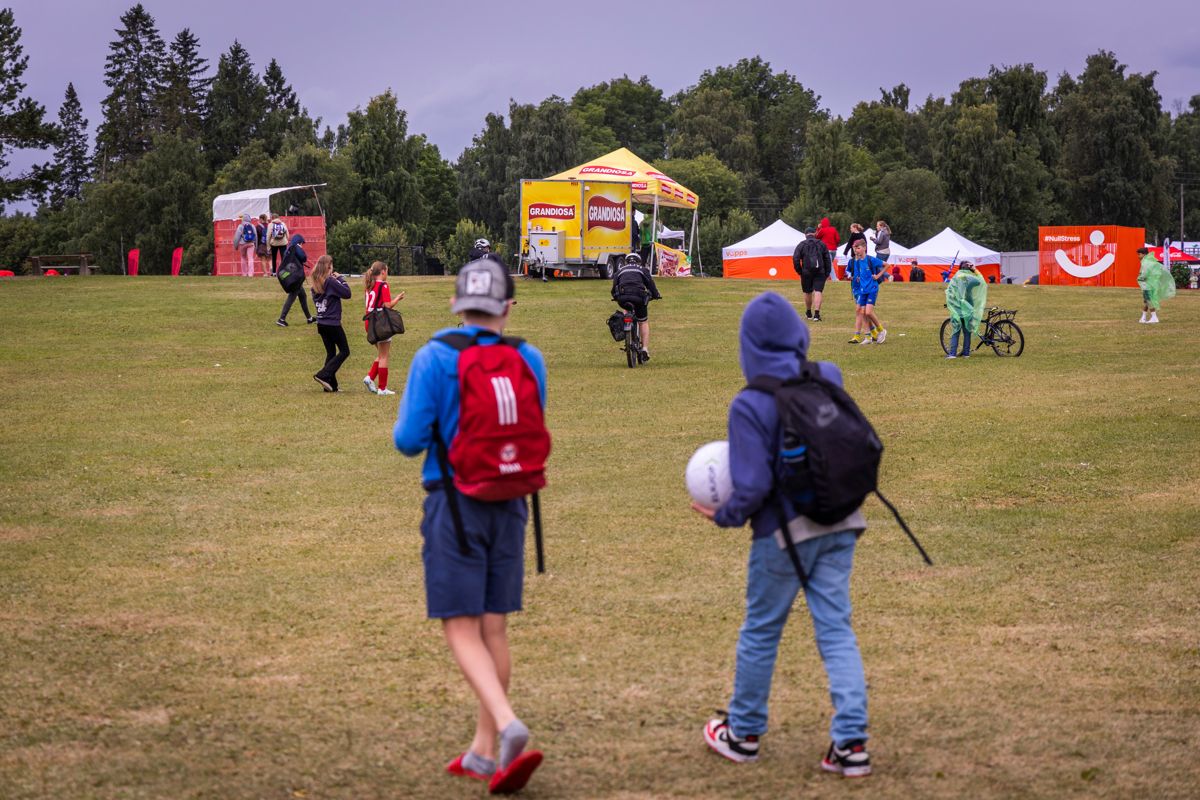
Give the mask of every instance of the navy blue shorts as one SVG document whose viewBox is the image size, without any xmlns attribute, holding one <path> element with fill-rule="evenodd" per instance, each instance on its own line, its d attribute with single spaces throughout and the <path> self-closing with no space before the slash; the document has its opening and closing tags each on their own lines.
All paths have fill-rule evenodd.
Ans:
<svg viewBox="0 0 1200 800">
<path fill-rule="evenodd" d="M 462 616 L 477 616 L 486 613 L 505 614 L 521 610 L 524 567 L 524 539 L 528 510 L 524 498 L 498 502 L 481 502 L 458 493 L 457 498 L 471 554 L 462 555 L 444 490 L 428 492 L 425 500 L 421 531 L 423 537 L 422 558 L 424 566 L 428 617 L 441 619 Z"/>
</svg>

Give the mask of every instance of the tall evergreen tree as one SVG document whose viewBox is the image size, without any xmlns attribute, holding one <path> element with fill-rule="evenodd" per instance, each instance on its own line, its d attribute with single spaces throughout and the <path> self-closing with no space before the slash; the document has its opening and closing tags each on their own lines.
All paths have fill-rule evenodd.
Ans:
<svg viewBox="0 0 1200 800">
<path fill-rule="evenodd" d="M 162 88 L 158 100 L 163 131 L 187 139 L 200 137 L 203 129 L 203 116 L 207 101 L 208 91 L 214 79 L 205 75 L 208 69 L 208 60 L 199 55 L 199 39 L 186 27 L 178 33 L 171 43 L 163 71 Z"/>
<path fill-rule="evenodd" d="M 398 107 L 396 96 L 390 90 L 371 99 L 365 110 L 355 110 L 349 114 L 349 152 L 352 165 L 362 180 L 356 212 L 380 225 L 395 224 L 421 225 L 424 221 L 424 208 L 416 175 L 417 159 L 421 143 L 408 136 L 406 112 Z"/>
<path fill-rule="evenodd" d="M 111 91 L 102 103 L 103 119 L 97 131 L 96 162 L 103 176 L 109 167 L 135 161 L 150 149 L 153 137 L 162 128 L 156 101 L 162 88 L 163 68 L 166 57 L 165 47 L 152 17 L 139 2 L 121 17 L 122 27 L 116 30 L 118 38 L 111 43 L 105 66 L 105 84 Z"/>
<path fill-rule="evenodd" d="M 91 176 L 91 163 L 87 133 L 88 122 L 83 116 L 81 105 L 73 83 L 68 83 L 63 103 L 58 113 L 61 136 L 56 152 L 55 163 L 55 184 L 50 191 L 50 202 L 53 207 L 60 209 L 66 200 L 80 197 L 83 185 Z"/>
<path fill-rule="evenodd" d="M 46 164 L 35 165 L 22 175 L 10 178 L 3 174 L 11 151 L 15 149 L 45 149 L 56 142 L 57 132 L 53 125 L 44 122 L 45 108 L 30 98 L 22 96 L 26 85 L 21 79 L 29 61 L 20 44 L 21 29 L 16 26 L 12 9 L 0 9 L 0 204 L 25 197 L 41 195 L 53 175 L 53 168 Z"/>
<path fill-rule="evenodd" d="M 217 72 L 209 93 L 206 111 L 204 142 L 211 166 L 217 170 L 236 157 L 243 147 L 258 134 L 262 123 L 265 103 L 266 89 L 256 74 L 248 53 L 236 39 L 228 51 L 220 57 Z"/>
<path fill-rule="evenodd" d="M 316 125 L 301 106 L 294 90 L 288 83 L 277 61 L 273 58 L 264 71 L 263 80 L 265 91 L 265 108 L 260 133 L 268 153 L 275 157 L 282 150 L 285 140 L 290 136 L 296 136 L 304 143 L 316 142 Z"/>
</svg>

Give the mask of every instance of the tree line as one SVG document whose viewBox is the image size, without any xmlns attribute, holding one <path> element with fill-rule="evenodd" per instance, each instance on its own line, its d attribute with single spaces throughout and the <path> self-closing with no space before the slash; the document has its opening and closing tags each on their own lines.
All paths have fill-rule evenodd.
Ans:
<svg viewBox="0 0 1200 800">
<path fill-rule="evenodd" d="M 487 235 L 514 253 L 519 235 L 519 180 L 550 175 L 624 145 L 694 191 L 701 197 L 700 255 L 707 267 L 719 266 L 720 249 L 779 217 L 800 228 L 828 215 L 839 227 L 886 218 L 897 240 L 912 245 L 948 226 L 1001 251 L 1035 249 L 1038 224 L 1109 224 L 1145 226 L 1150 237 L 1179 234 L 1179 186 L 1183 185 L 1187 232 L 1200 233 L 1200 94 L 1173 114 L 1164 108 L 1152 73 L 1130 73 L 1111 51 L 1096 52 L 1077 76 L 1062 74 L 1054 85 L 1032 64 L 991 68 L 986 76 L 966 79 L 949 98 L 928 97 L 918 106 L 903 83 L 857 104 L 846 119 L 830 114 L 814 91 L 756 56 L 703 72 L 695 84 L 669 97 L 647 79 L 623 76 L 534 104 L 510 103 L 507 114 L 489 113 L 471 143 L 453 164 L 422 134 L 409 133 L 407 114 L 389 89 L 332 126 L 311 117 L 273 58 L 259 73 L 243 45 L 235 40 L 211 68 L 194 33 L 185 28 L 167 42 L 141 3 L 122 14 L 104 65 L 105 96 L 93 145 L 74 85 L 68 83 L 56 122 L 46 120 L 46 108 L 24 95 L 27 62 L 13 10 L 0 9 L 0 204 L 32 198 L 37 211 L 0 218 L 0 266 L 14 267 L 37 253 L 93 252 L 107 271 L 119 271 L 124 251 L 140 247 L 144 272 L 166 272 L 174 247 L 185 247 L 184 272 L 208 273 L 212 258 L 211 202 L 216 195 L 248 188 L 327 183 L 320 210 L 311 196 L 294 198 L 303 213 L 326 213 L 330 251 L 337 257 L 352 243 L 418 244 L 450 265 L 458 263 L 475 237 Z M 18 148 L 44 150 L 49 158 L 14 177 L 7 174 L 8 157 Z M 676 227 L 689 220 L 668 209 L 665 222 Z"/>
</svg>

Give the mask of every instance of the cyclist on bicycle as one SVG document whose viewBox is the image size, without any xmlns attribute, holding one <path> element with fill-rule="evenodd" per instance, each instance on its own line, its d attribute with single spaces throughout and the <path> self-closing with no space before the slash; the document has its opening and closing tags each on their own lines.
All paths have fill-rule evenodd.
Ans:
<svg viewBox="0 0 1200 800">
<path fill-rule="evenodd" d="M 614 275 L 612 281 L 611 296 L 621 307 L 630 311 L 636 319 L 641 343 L 640 359 L 644 362 L 649 361 L 648 343 L 649 335 L 648 312 L 648 301 L 662 299 L 653 279 L 638 253 L 632 252 L 624 257 L 623 262 Z"/>
<path fill-rule="evenodd" d="M 978 273 L 971 261 L 963 261 L 945 288 L 946 305 L 950 312 L 952 330 L 947 359 L 955 359 L 959 334 L 963 334 L 963 347 L 961 357 L 970 357 L 971 336 L 979 329 L 986 303 L 987 283 Z"/>
</svg>

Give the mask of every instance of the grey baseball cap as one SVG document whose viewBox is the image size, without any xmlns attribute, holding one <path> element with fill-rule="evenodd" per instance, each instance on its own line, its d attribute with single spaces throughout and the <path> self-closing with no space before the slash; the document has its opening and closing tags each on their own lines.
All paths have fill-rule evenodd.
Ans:
<svg viewBox="0 0 1200 800">
<path fill-rule="evenodd" d="M 468 263 L 461 268 L 457 276 L 455 298 L 451 308 L 453 314 L 472 310 L 495 316 L 504 315 L 508 301 L 514 297 L 515 289 L 513 281 L 503 264 L 496 259 L 485 257 Z"/>
</svg>

